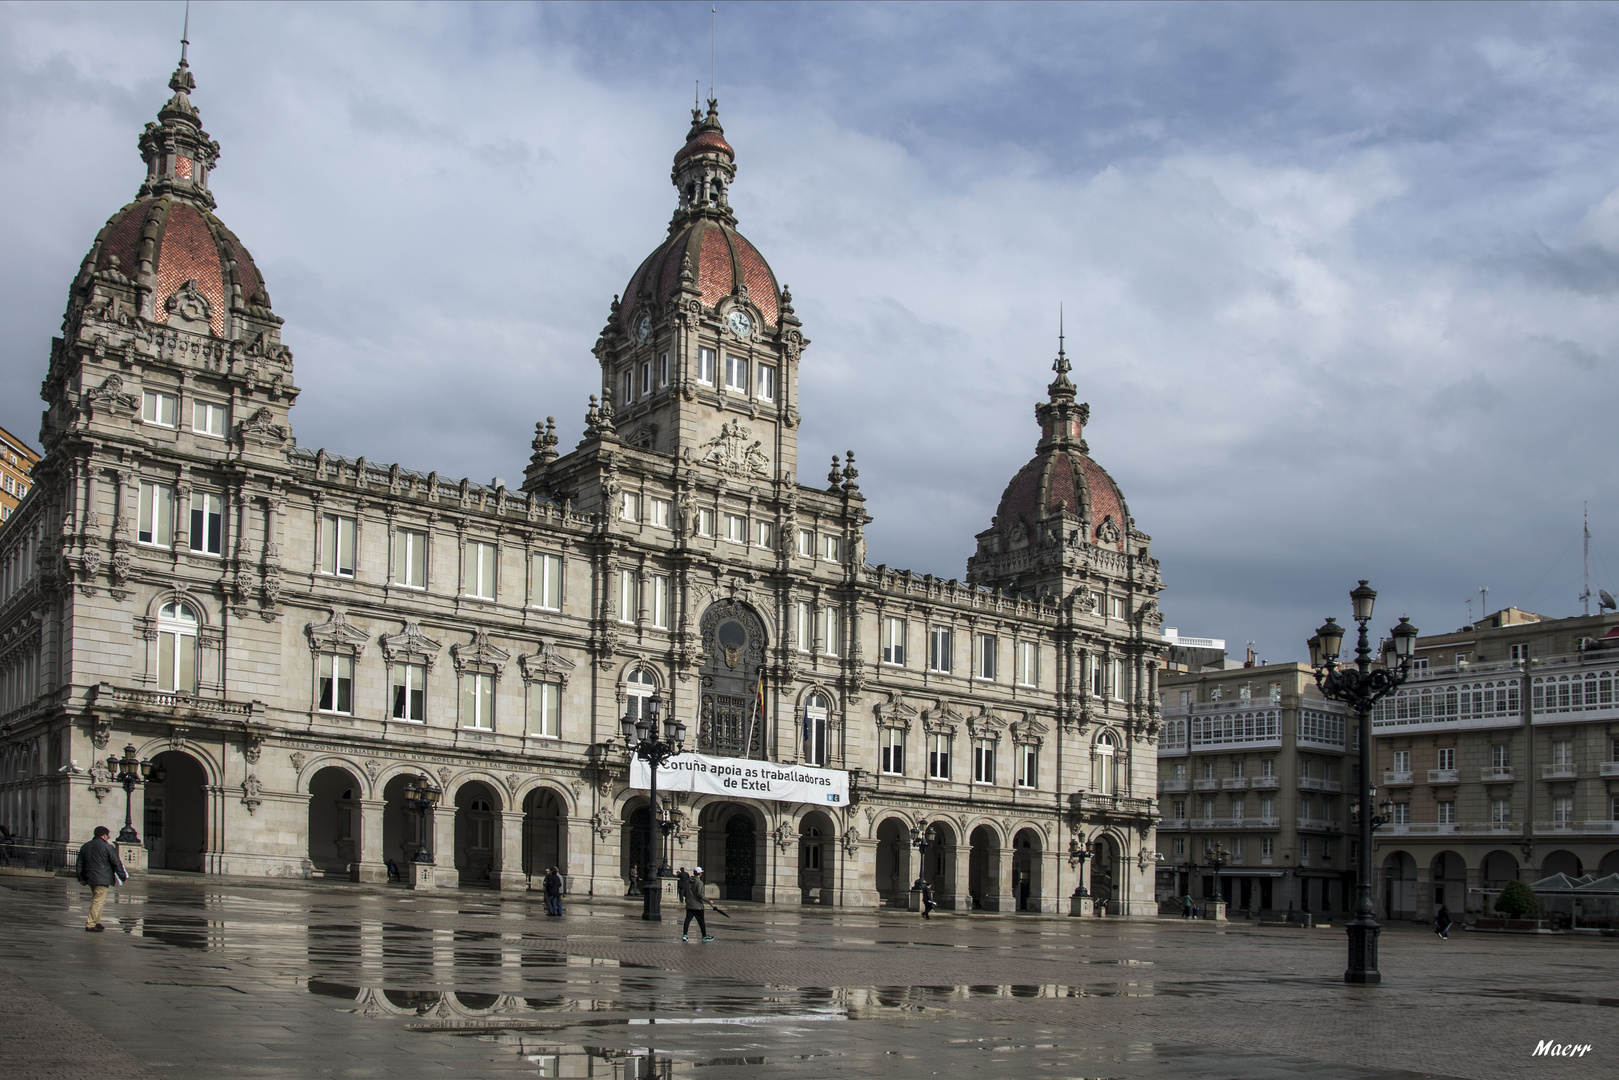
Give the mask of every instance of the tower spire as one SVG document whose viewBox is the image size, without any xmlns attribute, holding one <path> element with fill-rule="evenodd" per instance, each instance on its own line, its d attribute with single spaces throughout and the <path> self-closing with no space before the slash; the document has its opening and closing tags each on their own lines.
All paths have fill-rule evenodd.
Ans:
<svg viewBox="0 0 1619 1080">
<path fill-rule="evenodd" d="M 207 177 L 219 155 L 219 147 L 200 126 L 200 114 L 188 95 L 197 87 L 188 62 L 189 30 L 189 3 L 182 32 L 180 59 L 168 83 L 173 95 L 159 110 L 157 122 L 147 124 L 139 140 L 140 151 L 148 171 L 139 195 L 183 195 L 210 210 L 216 205 L 207 187 Z"/>
</svg>

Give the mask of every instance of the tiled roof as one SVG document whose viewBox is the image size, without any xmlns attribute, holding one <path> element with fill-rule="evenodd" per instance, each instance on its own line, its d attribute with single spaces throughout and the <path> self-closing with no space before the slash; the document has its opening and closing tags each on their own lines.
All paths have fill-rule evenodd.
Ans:
<svg viewBox="0 0 1619 1080">
<path fill-rule="evenodd" d="M 725 139 L 722 133 L 716 130 L 703 130 L 689 140 L 675 156 L 674 161 L 677 165 L 686 159 L 697 154 L 708 152 L 722 153 L 733 161 L 735 160 L 734 150 Z"/>
<path fill-rule="evenodd" d="M 620 329 L 627 332 L 644 292 L 650 293 L 652 302 L 661 307 L 679 290 L 682 260 L 689 257 L 703 305 L 711 307 L 735 292 L 738 278 L 748 286 L 749 300 L 758 308 L 765 326 L 774 329 L 779 319 L 780 287 L 764 256 L 745 238 L 729 226 L 705 217 L 680 228 L 645 260 L 632 277 L 621 300 Z"/>
<path fill-rule="evenodd" d="M 1107 472 L 1085 454 L 1070 448 L 1045 449 L 1019 471 L 1005 489 L 997 512 L 998 522 L 1004 529 L 1019 518 L 1032 535 L 1035 522 L 1041 517 L 1056 513 L 1065 505 L 1068 513 L 1081 516 L 1087 507 L 1092 543 L 1097 543 L 1096 530 L 1110 515 L 1123 537 L 1128 521 L 1123 496 Z"/>
</svg>

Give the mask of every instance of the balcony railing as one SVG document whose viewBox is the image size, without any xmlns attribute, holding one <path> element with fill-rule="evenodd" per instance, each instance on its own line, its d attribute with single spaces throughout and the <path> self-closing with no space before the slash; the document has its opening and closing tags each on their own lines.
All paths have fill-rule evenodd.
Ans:
<svg viewBox="0 0 1619 1080">
<path fill-rule="evenodd" d="M 1340 781 L 1311 777 L 1299 777 L 1297 787 L 1302 790 L 1311 790 L 1327 792 L 1340 792 L 1342 788 Z"/>
<path fill-rule="evenodd" d="M 1261 776 L 1252 778 L 1250 785 L 1254 790 L 1271 789 L 1278 789 L 1280 786 L 1279 778 L 1275 776 Z"/>
<path fill-rule="evenodd" d="M 1515 778 L 1511 767 L 1488 767 L 1481 769 L 1480 781 L 1487 783 L 1498 782 L 1511 782 Z"/>
<path fill-rule="evenodd" d="M 1521 825 L 1509 822 L 1499 823 L 1445 823 L 1424 822 L 1420 823 L 1386 824 L 1378 829 L 1377 836 L 1424 836 L 1443 835 L 1516 836 L 1522 833 Z"/>
<path fill-rule="evenodd" d="M 1220 786 L 1220 781 L 1216 778 L 1198 778 L 1193 781 L 1193 786 L 1195 790 L 1218 790 Z"/>
<path fill-rule="evenodd" d="M 1183 778 L 1177 779 L 1162 779 L 1160 791 L 1167 793 L 1185 792 L 1189 790 L 1189 781 Z"/>
<path fill-rule="evenodd" d="M 1400 786 L 1413 784 L 1413 774 L 1409 771 L 1383 771 L 1383 786 Z"/>
<path fill-rule="evenodd" d="M 1233 790 L 1246 789 L 1248 785 L 1248 781 L 1246 777 L 1232 777 L 1222 779 L 1221 784 L 1222 789 Z"/>
<path fill-rule="evenodd" d="M 1341 825 L 1338 821 L 1322 819 L 1299 817 L 1297 821 L 1297 826 L 1300 830 L 1337 832 L 1341 831 Z"/>
<path fill-rule="evenodd" d="M 1578 775 L 1577 765 L 1569 764 L 1548 764 L 1542 766 L 1542 780 L 1553 780 L 1576 779 Z"/>
<path fill-rule="evenodd" d="M 1619 821 L 1607 820 L 1581 821 L 1552 822 L 1536 821 L 1535 832 L 1612 834 L 1619 833 Z"/>
<path fill-rule="evenodd" d="M 1427 784 L 1450 784 L 1459 782 L 1459 769 L 1430 769 L 1427 773 Z"/>
<path fill-rule="evenodd" d="M 1202 831 L 1276 829 L 1280 827 L 1280 819 L 1275 817 L 1245 817 L 1239 818 L 1223 817 L 1213 818 L 1197 817 L 1186 819 L 1178 819 L 1164 818 L 1159 825 L 1160 831 L 1178 829 L 1192 829 Z"/>
<path fill-rule="evenodd" d="M 1599 764 L 1599 775 L 1603 777 L 1619 777 L 1619 761 L 1606 761 Z"/>
</svg>

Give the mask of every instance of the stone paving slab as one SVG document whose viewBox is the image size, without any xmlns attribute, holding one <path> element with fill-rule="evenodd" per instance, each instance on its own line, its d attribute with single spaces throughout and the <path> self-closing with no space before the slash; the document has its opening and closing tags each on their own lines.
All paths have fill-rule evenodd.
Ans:
<svg viewBox="0 0 1619 1080">
<path fill-rule="evenodd" d="M 1613 940 L 1453 935 L 1448 942 L 1407 926 L 1384 933 L 1382 987 L 1345 987 L 1343 931 L 1010 915 L 939 916 L 727 905 L 733 920 L 710 917 L 715 943 L 679 942 L 679 922 L 643 923 L 628 903 L 570 904 L 563 919 L 546 918 L 538 899 L 468 889 L 425 894 L 379 888 L 153 874 L 114 892 L 102 936 L 79 931 L 89 894 L 68 880 L 0 879 L 0 964 L 82 1026 L 88 1022 L 156 1077 L 643 1075 L 698 1071 L 702 1077 L 928 1075 L 967 1070 L 1028 1077 L 1223 1078 L 1521 1077 L 1552 1069 L 1560 1075 L 1615 1076 L 1619 957 Z M 1594 1053 L 1576 1061 L 1530 1057 L 1539 1039 L 1594 1044 Z M 7 1076 L 53 1076 L 49 1060 L 12 1052 L 0 1045 Z"/>
</svg>

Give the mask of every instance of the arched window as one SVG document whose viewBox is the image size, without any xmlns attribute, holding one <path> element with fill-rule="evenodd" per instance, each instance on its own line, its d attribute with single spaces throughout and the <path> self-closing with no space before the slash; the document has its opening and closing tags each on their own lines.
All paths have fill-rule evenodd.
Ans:
<svg viewBox="0 0 1619 1080">
<path fill-rule="evenodd" d="M 161 607 L 157 621 L 158 639 L 158 662 L 157 685 L 159 690 L 167 692 L 194 693 L 196 688 L 196 654 L 198 619 L 194 611 L 186 604 L 176 601 Z"/>
<path fill-rule="evenodd" d="M 1094 786 L 1097 793 L 1104 795 L 1117 795 L 1116 754 L 1116 745 L 1111 733 L 1104 731 L 1097 738 L 1094 749 Z"/>
<path fill-rule="evenodd" d="M 824 694 L 812 693 L 805 700 L 803 722 L 804 760 L 806 764 L 814 766 L 825 766 L 828 760 L 828 738 L 827 734 L 829 707 L 829 700 Z"/>
<path fill-rule="evenodd" d="M 626 682 L 626 715 L 637 721 L 644 716 L 645 702 L 656 693 L 657 685 L 653 672 L 645 668 L 637 668 L 628 675 Z"/>
</svg>

